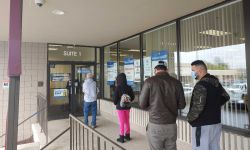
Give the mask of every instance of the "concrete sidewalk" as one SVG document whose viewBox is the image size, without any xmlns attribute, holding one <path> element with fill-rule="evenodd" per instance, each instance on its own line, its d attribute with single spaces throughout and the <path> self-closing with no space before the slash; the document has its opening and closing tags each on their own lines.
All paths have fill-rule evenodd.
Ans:
<svg viewBox="0 0 250 150">
<path fill-rule="evenodd" d="M 119 134 L 119 129 L 118 124 L 108 120 L 101 116 L 97 116 L 97 126 L 96 130 L 112 140 L 117 143 L 116 141 L 117 138 Z M 132 130 L 131 132 L 131 136 L 132 140 L 128 142 L 123 143 L 118 143 L 121 146 L 128 150 L 149 150 L 149 147 L 145 135 L 143 135 L 137 132 Z M 61 120 L 57 120 L 49 121 L 49 138 L 52 139 L 62 131 L 68 127 L 69 125 L 69 120 L 67 119 L 63 119 Z M 69 145 L 70 140 L 69 136 L 69 132 L 65 134 L 60 138 L 49 146 L 47 149 L 52 150 L 69 150 Z M 177 141 L 177 149 L 180 150 L 191 150 L 191 145 L 180 141 Z M 83 120 L 83 117 L 80 117 L 81 120 Z M 88 121 L 91 121 L 91 117 L 90 120 Z"/>
</svg>

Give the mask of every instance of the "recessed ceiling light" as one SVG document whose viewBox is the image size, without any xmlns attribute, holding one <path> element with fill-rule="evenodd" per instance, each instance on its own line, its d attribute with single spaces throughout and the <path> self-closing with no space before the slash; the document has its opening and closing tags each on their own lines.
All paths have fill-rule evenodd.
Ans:
<svg viewBox="0 0 250 150">
<path fill-rule="evenodd" d="M 127 51 L 136 52 L 140 52 L 140 50 L 135 49 L 131 49 Z"/>
<path fill-rule="evenodd" d="M 62 45 L 54 44 L 49 44 L 49 46 L 56 47 L 62 47 Z"/>
<path fill-rule="evenodd" d="M 213 47 L 207 46 L 195 46 L 196 49 L 209 49 Z"/>
<path fill-rule="evenodd" d="M 202 34 L 216 36 L 222 36 L 232 34 L 229 32 L 221 31 L 217 30 L 209 29 L 211 30 L 206 30 L 198 33 Z"/>
<path fill-rule="evenodd" d="M 76 48 L 73 46 L 67 46 L 67 48 Z"/>
<path fill-rule="evenodd" d="M 54 51 L 58 50 L 58 48 L 54 48 L 50 47 L 49 48 L 48 47 L 49 51 Z"/>
<path fill-rule="evenodd" d="M 245 41 L 245 38 L 240 38 L 240 40 Z"/>
<path fill-rule="evenodd" d="M 64 11 L 56 9 L 52 11 L 53 14 L 58 15 L 64 15 L 65 14 Z"/>
</svg>

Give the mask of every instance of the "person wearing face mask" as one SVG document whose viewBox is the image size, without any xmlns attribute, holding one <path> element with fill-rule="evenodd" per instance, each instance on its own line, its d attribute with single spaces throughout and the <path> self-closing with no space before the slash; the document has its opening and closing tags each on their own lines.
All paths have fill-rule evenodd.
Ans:
<svg viewBox="0 0 250 150">
<path fill-rule="evenodd" d="M 222 128 L 221 123 L 221 106 L 225 104 L 230 98 L 228 94 L 222 86 L 219 81 L 216 77 L 207 73 L 207 67 L 205 63 L 201 60 L 197 60 L 191 63 L 192 73 L 191 72 L 192 78 L 198 80 L 198 81 L 194 87 L 192 94 L 189 112 L 188 111 L 187 118 L 188 121 L 192 127 L 192 149 L 199 150 L 220 150 L 220 137 Z"/>
</svg>

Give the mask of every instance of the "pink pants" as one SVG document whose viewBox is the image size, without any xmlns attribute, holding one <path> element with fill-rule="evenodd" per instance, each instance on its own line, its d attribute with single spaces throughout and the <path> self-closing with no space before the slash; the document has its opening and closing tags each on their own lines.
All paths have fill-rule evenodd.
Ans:
<svg viewBox="0 0 250 150">
<path fill-rule="evenodd" d="M 118 117 L 119 121 L 120 133 L 120 135 L 124 135 L 124 126 L 125 128 L 125 134 L 130 134 L 130 125 L 129 118 L 130 110 L 117 110 Z"/>
</svg>

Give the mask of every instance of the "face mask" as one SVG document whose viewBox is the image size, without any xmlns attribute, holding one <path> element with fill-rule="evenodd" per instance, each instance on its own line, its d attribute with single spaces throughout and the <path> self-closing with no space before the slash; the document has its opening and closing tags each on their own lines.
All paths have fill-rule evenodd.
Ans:
<svg viewBox="0 0 250 150">
<path fill-rule="evenodd" d="M 191 71 L 191 75 L 193 79 L 197 79 L 198 77 L 197 73 L 193 71 Z"/>
</svg>

